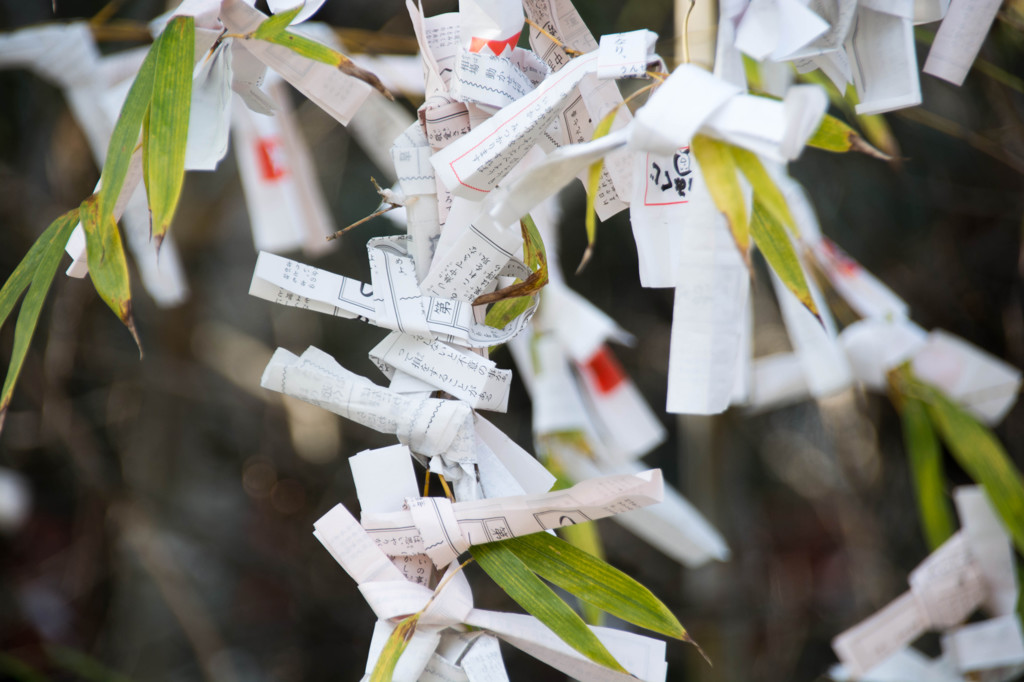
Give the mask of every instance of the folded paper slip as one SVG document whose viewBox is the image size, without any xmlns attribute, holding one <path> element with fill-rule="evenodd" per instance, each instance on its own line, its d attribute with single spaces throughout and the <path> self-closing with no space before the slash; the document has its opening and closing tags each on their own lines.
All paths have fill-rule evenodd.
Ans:
<svg viewBox="0 0 1024 682">
<path fill-rule="evenodd" d="M 444 497 L 406 499 L 406 510 L 386 513 L 363 513 L 362 526 L 386 554 L 393 556 L 427 553 L 438 567 L 444 567 L 472 545 L 496 541 L 603 518 L 660 502 L 663 494 L 661 470 L 655 469 L 633 474 L 611 475 L 585 481 L 568 489 L 539 494 L 451 503 Z"/>
<path fill-rule="evenodd" d="M 470 347 L 486 347 L 502 343 L 516 335 L 529 321 L 536 309 L 536 300 L 521 314 L 500 330 L 475 321 L 471 301 L 424 295 L 416 281 L 416 266 L 406 249 L 408 237 L 370 239 L 369 248 L 372 283 L 366 283 L 264 252 L 258 257 L 249 293 L 265 300 L 350 319 L 361 319 L 377 326 Z M 525 279 L 530 270 L 520 261 L 506 259 L 500 272 Z"/>
<path fill-rule="evenodd" d="M 420 456 L 431 457 L 448 453 L 460 430 L 472 417 L 471 407 L 461 401 L 434 399 L 416 399 L 393 392 L 345 369 L 326 353 L 311 346 L 299 357 L 284 349 L 277 348 L 261 379 L 261 386 L 306 401 L 381 432 L 394 434 Z"/>
</svg>

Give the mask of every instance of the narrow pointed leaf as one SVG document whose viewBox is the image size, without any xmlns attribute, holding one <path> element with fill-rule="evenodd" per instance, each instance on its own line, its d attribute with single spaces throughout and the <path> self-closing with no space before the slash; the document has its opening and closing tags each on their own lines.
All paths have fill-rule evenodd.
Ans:
<svg viewBox="0 0 1024 682">
<path fill-rule="evenodd" d="M 195 29 L 193 16 L 177 16 L 170 21 L 160 37 L 151 103 L 145 126 L 147 142 L 144 151 L 146 186 L 150 209 L 152 235 L 159 247 L 172 220 L 180 195 L 183 182 L 187 136 L 190 116 Z"/>
<path fill-rule="evenodd" d="M 529 613 L 537 618 L 567 644 L 592 661 L 619 672 L 626 672 L 581 618 L 544 583 L 502 542 L 472 546 L 471 553 L 483 569 L 510 597 Z"/>
<path fill-rule="evenodd" d="M 819 127 L 806 143 L 808 146 L 832 152 L 843 153 L 851 151 L 857 151 L 882 160 L 891 161 L 892 157 L 869 144 L 858 132 L 842 121 L 826 113 Z"/>
<path fill-rule="evenodd" d="M 737 167 L 741 170 L 752 187 L 755 199 L 775 217 L 776 221 L 795 234 L 796 230 L 796 225 L 783 194 L 765 168 L 756 154 L 740 147 L 730 145 L 726 147 L 731 151 Z"/>
<path fill-rule="evenodd" d="M 645 587 L 629 576 L 603 561 L 563 540 L 545 533 L 537 533 L 508 540 L 503 543 L 531 570 L 541 577 L 581 599 L 627 622 L 673 638 L 690 641 L 689 635 L 670 610 Z"/>
<path fill-rule="evenodd" d="M 904 397 L 900 410 L 905 447 L 907 451 L 921 520 L 926 541 L 930 550 L 936 549 L 955 532 L 954 516 L 946 491 L 946 480 L 944 472 L 940 445 L 924 403 L 914 397 Z"/>
<path fill-rule="evenodd" d="M 141 355 L 141 343 L 135 328 L 132 311 L 129 275 L 122 242 L 117 225 L 112 216 L 100 214 L 97 197 L 93 195 L 84 201 L 80 208 L 81 219 L 86 235 L 89 272 L 93 283 L 100 296 L 128 328 L 139 347 Z"/>
<path fill-rule="evenodd" d="M 578 549 L 585 552 L 598 559 L 604 559 L 604 552 L 597 524 L 589 523 L 566 525 L 558 529 L 559 535 L 567 542 Z M 580 600 L 580 606 L 583 617 L 588 624 L 595 625 L 603 625 L 605 621 L 605 612 L 589 602 Z"/>
<path fill-rule="evenodd" d="M 710 194 L 717 208 L 725 215 L 735 242 L 745 261 L 749 262 L 750 232 L 745 199 L 740 184 L 736 161 L 727 144 L 703 135 L 696 135 L 690 145 L 699 165 Z"/>
<path fill-rule="evenodd" d="M 131 162 L 131 158 L 139 142 L 140 130 L 151 100 L 156 69 L 157 54 L 164 35 L 160 35 L 150 49 L 128 93 L 111 137 L 101 176 L 101 185 L 97 201 L 99 213 L 112 217 L 114 208 L 122 189 Z"/>
<path fill-rule="evenodd" d="M 386 641 L 384 646 L 371 674 L 369 682 L 391 682 L 398 660 L 407 647 L 410 640 L 414 634 L 419 619 L 421 614 L 416 613 L 400 621 Z"/>
<path fill-rule="evenodd" d="M 5 320 L 18 297 L 27 285 L 28 290 L 19 312 L 15 329 L 13 350 L 0 397 L 0 428 L 10 403 L 15 385 L 23 365 L 31 339 L 35 331 L 44 301 L 54 278 L 64 250 L 72 231 L 78 222 L 78 210 L 73 210 L 57 218 L 40 237 L 0 293 L 0 324 Z"/>
<path fill-rule="evenodd" d="M 773 214 L 764 207 L 755 196 L 751 227 L 751 232 L 753 240 L 772 269 L 786 286 L 810 312 L 820 319 L 820 315 L 812 296 L 802 267 L 789 235 Z"/>
<path fill-rule="evenodd" d="M 474 300 L 474 305 L 480 305 L 499 302 L 505 300 L 531 296 L 548 284 L 548 272 L 545 247 L 535 223 L 528 214 L 521 220 L 521 227 L 524 245 L 524 263 L 534 272 L 525 280 L 519 281 L 493 292 L 480 296 Z M 523 309 L 529 306 L 529 299 L 525 299 Z"/>
<path fill-rule="evenodd" d="M 1024 482 L 1019 471 L 1010 459 L 1006 451 L 992 432 L 938 390 L 928 386 L 928 412 L 945 445 L 972 479 L 983 486 L 994 508 L 998 512 L 1015 543 L 1018 551 L 1024 552 Z"/>
<path fill-rule="evenodd" d="M 267 40 L 279 35 L 284 32 L 303 8 L 304 3 L 300 3 L 298 6 L 282 12 L 273 15 L 261 23 L 252 34 L 252 38 Z"/>
<path fill-rule="evenodd" d="M 577 275 L 583 269 L 591 257 L 596 240 L 597 218 L 595 205 L 605 161 L 601 158 L 589 167 L 586 186 L 586 201 L 585 226 L 588 243 L 586 250 L 577 269 Z M 592 139 L 595 140 L 605 136 L 611 129 L 618 111 L 617 106 L 603 118 L 595 128 Z"/>
<path fill-rule="evenodd" d="M 303 57 L 338 68 L 344 73 L 365 82 L 373 87 L 390 100 L 395 99 L 375 74 L 358 66 L 346 56 L 323 44 L 301 35 L 284 30 L 265 37 L 258 36 L 259 29 L 251 36 L 256 39 L 262 39 L 268 42 L 286 47 Z M 270 21 L 281 15 L 275 15 Z"/>
</svg>

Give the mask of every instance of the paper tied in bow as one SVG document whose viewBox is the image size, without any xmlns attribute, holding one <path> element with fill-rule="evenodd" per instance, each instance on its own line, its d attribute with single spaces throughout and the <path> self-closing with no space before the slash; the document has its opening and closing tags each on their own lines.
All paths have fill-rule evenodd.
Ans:
<svg viewBox="0 0 1024 682">
<path fill-rule="evenodd" d="M 1024 639 L 1015 610 L 1018 592 L 1015 561 L 1010 539 L 980 486 L 960 487 L 953 494 L 963 527 L 912 571 L 909 578 L 910 590 L 871 617 L 836 637 L 832 644 L 843 665 L 839 679 L 876 680 L 897 679 L 889 676 L 888 669 L 895 668 L 905 674 L 917 664 L 937 671 L 932 680 L 963 680 L 966 673 L 1024 665 Z M 943 663 L 931 662 L 915 653 L 905 654 L 906 647 L 927 630 L 943 631 Z M 980 606 L 994 618 L 964 625 L 965 621 Z"/>
<path fill-rule="evenodd" d="M 616 672 L 592 662 L 568 646 L 532 616 L 488 611 L 474 608 L 468 582 L 455 563 L 442 578 L 436 591 L 410 580 L 374 542 L 344 506 L 338 505 L 315 523 L 314 534 L 353 579 L 379 619 L 366 668 L 367 674 L 374 669 L 385 640 L 400 619 L 416 613 L 420 614 L 405 650 L 396 666 L 393 679 L 400 682 L 415 682 L 431 667 L 436 671 L 460 667 L 470 682 L 492 682 L 506 678 L 493 643 L 473 643 L 472 648 L 483 645 L 486 661 L 465 661 L 458 667 L 451 662 L 451 651 L 466 650 L 467 640 L 452 642 L 468 626 L 485 632 L 470 637 L 497 637 L 575 678 L 616 682 L 639 678 L 648 681 L 664 680 L 666 672 L 664 643 L 634 634 L 591 626 L 594 633 L 631 674 Z"/>
</svg>

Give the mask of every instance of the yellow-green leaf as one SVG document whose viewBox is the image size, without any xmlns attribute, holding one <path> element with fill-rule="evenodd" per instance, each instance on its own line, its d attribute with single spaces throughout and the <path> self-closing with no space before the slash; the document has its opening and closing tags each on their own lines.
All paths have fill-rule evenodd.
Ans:
<svg viewBox="0 0 1024 682">
<path fill-rule="evenodd" d="M 774 216 L 776 221 L 795 234 L 796 226 L 785 197 L 763 165 L 757 155 L 751 151 L 728 144 L 727 148 L 731 151 L 736 164 L 752 187 L 755 201 L 759 203 Z"/>
<path fill-rule="evenodd" d="M 283 46 L 308 59 L 335 67 L 344 73 L 367 83 L 376 89 L 391 101 L 395 99 L 375 74 L 356 65 L 346 56 L 323 44 L 308 38 L 286 30 L 282 30 L 265 37 L 257 35 L 259 28 L 251 37 L 264 40 L 271 43 Z M 276 15 L 266 21 L 262 26 L 282 15 Z"/>
<path fill-rule="evenodd" d="M 561 639 L 574 649 L 594 662 L 620 672 L 626 672 L 581 618 L 522 562 L 504 542 L 495 542 L 472 547 L 470 552 L 484 570 L 511 598 L 550 629 Z"/>
<path fill-rule="evenodd" d="M 400 621 L 387 639 L 370 677 L 370 682 L 391 682 L 398 661 L 415 632 L 416 627 L 421 614 L 416 613 Z"/>
<path fill-rule="evenodd" d="M 93 283 L 100 296 L 128 328 L 139 347 L 141 355 L 141 342 L 135 329 L 132 311 L 129 275 L 123 247 L 118 227 L 112 216 L 100 214 L 97 195 L 93 195 L 81 203 L 80 212 L 81 221 L 86 234 L 89 272 Z"/>
<path fill-rule="evenodd" d="M 945 445 L 972 479 L 983 486 L 993 506 L 1001 517 L 1019 551 L 1024 552 L 1024 484 L 1021 473 L 1011 461 L 1006 451 L 992 432 L 937 389 L 929 387 L 927 402 L 928 412 Z"/>
<path fill-rule="evenodd" d="M 705 183 L 716 206 L 726 217 L 734 240 L 744 258 L 749 264 L 750 233 L 745 200 L 740 184 L 736 161 L 727 144 L 703 135 L 696 135 L 691 143 L 691 148 L 701 169 Z"/>
<path fill-rule="evenodd" d="M 177 16 L 168 23 L 154 48 L 158 51 L 151 103 L 145 126 L 146 143 L 144 147 L 144 172 L 150 209 L 152 235 L 159 247 L 171 222 L 180 196 L 183 180 L 187 137 L 190 114 L 195 31 L 193 17 Z"/>
<path fill-rule="evenodd" d="M 857 151 L 882 160 L 892 160 L 891 156 L 881 151 L 870 144 L 856 131 L 844 122 L 826 113 L 819 127 L 807 142 L 808 146 L 833 152 L 843 153 L 851 151 Z"/>
<path fill-rule="evenodd" d="M 511 539 L 503 542 L 529 569 L 546 580 L 579 598 L 627 622 L 676 639 L 690 641 L 689 635 L 670 610 L 645 587 L 629 576 L 596 557 L 558 538 L 545 533 L 537 533 Z"/>
<path fill-rule="evenodd" d="M 252 34 L 252 37 L 258 39 L 269 40 L 285 31 L 291 23 L 303 8 L 305 3 L 300 3 L 299 5 L 286 11 L 275 14 L 261 23 Z"/>
<path fill-rule="evenodd" d="M 788 234 L 776 217 L 759 202 L 755 196 L 751 226 L 751 233 L 754 242 L 765 258 L 769 265 L 785 285 L 812 314 L 820 320 L 820 315 L 812 296 L 802 266 Z"/>
<path fill-rule="evenodd" d="M 930 550 L 936 549 L 955 532 L 954 516 L 946 491 L 946 480 L 943 467 L 941 448 L 926 407 L 920 400 L 907 396 L 902 398 L 900 409 L 904 443 L 908 454 L 913 482 L 925 538 Z"/>
<path fill-rule="evenodd" d="M 115 205 L 123 187 L 124 182 L 134 152 L 138 145 L 141 127 L 152 97 L 156 68 L 157 54 L 162 38 L 162 34 L 154 43 L 144 60 L 125 100 L 110 140 L 101 176 L 101 186 L 98 194 L 97 209 L 101 215 L 112 216 Z"/>
<path fill-rule="evenodd" d="M 579 274 L 591 258 L 596 238 L 596 222 L 597 218 L 595 205 L 605 160 L 601 157 L 588 168 L 586 191 L 586 201 L 585 226 L 588 244 L 576 272 Z M 605 136 L 611 129 L 618 111 L 617 107 L 609 112 L 599 123 L 595 128 L 592 139 L 595 140 Z"/>
<path fill-rule="evenodd" d="M 27 291 L 16 322 L 12 354 L 0 397 L 0 424 L 1 428 L 32 337 L 36 328 L 42 307 L 71 233 L 78 222 L 78 209 L 58 217 L 41 235 L 0 291 L 0 327 L 4 323 L 23 291 Z"/>
</svg>

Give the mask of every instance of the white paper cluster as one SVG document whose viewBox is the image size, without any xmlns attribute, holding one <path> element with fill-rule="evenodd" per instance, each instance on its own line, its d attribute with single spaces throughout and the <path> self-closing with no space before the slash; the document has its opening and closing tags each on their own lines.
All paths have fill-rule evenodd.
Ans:
<svg viewBox="0 0 1024 682">
<path fill-rule="evenodd" d="M 831 671 L 833 679 L 869 682 L 894 682 L 898 680 L 924 680 L 946 682 L 983 679 L 991 681 L 1015 679 L 1024 668 L 1024 635 L 1016 609 L 1018 590 L 1016 564 L 1010 539 L 981 487 L 974 486 L 955 489 L 954 499 L 963 527 L 909 574 L 910 590 L 871 617 L 836 637 L 832 645 L 843 664 Z M 928 630 L 942 632 L 942 657 L 932 660 L 908 645 Z M 964 624 L 980 606 L 989 614 L 989 619 Z"/>
<path fill-rule="evenodd" d="M 858 96 L 857 114 L 874 114 L 922 104 L 913 26 L 942 21 L 923 68 L 924 72 L 958 85 L 962 84 L 1000 7 L 999 0 L 810 0 L 732 0 L 722 3 L 717 61 L 736 62 L 739 52 L 759 61 L 792 62 L 801 73 L 819 69 L 843 94 L 852 83 Z"/>
</svg>

